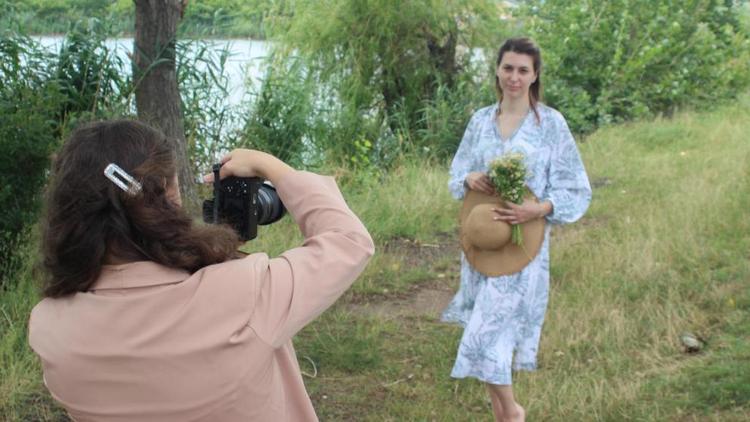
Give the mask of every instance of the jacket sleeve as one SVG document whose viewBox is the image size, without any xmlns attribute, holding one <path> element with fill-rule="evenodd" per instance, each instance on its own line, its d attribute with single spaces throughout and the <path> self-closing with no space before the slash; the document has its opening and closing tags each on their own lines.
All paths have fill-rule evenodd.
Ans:
<svg viewBox="0 0 750 422">
<path fill-rule="evenodd" d="M 286 251 L 279 257 L 270 260 L 267 270 L 261 272 L 258 283 L 254 312 L 249 324 L 262 340 L 274 347 L 282 345 L 307 324 L 335 302 L 362 272 L 374 251 L 374 244 L 366 228 L 348 207 L 333 178 L 306 172 L 296 171 L 283 178 L 276 188 L 283 203 L 300 228 L 304 237 L 302 246 Z"/>
<path fill-rule="evenodd" d="M 545 193 L 541 199 L 551 201 L 554 210 L 545 217 L 551 224 L 564 224 L 574 222 L 583 216 L 591 202 L 592 192 L 586 171 L 572 135 L 563 116 L 555 111 L 549 134 L 553 142 L 553 147 Z"/>
</svg>

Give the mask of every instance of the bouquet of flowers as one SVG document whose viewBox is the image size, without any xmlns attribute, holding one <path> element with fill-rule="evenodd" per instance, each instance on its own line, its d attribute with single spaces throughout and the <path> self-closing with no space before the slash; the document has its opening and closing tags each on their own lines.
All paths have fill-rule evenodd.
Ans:
<svg viewBox="0 0 750 422">
<path fill-rule="evenodd" d="M 489 165 L 488 176 L 494 185 L 499 195 L 506 201 L 517 204 L 521 204 L 526 193 L 525 180 L 527 176 L 527 170 L 524 161 L 524 154 L 516 152 L 510 152 L 493 160 Z M 514 224 L 512 227 L 512 240 L 514 244 L 522 246 L 523 240 L 520 225 Z"/>
</svg>

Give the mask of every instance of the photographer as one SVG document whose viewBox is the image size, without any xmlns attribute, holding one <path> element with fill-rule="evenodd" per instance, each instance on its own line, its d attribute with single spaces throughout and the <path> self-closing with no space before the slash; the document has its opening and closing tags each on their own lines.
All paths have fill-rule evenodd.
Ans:
<svg viewBox="0 0 750 422">
<path fill-rule="evenodd" d="M 76 130 L 65 143 L 53 163 L 43 236 L 44 299 L 33 309 L 29 324 L 29 343 L 42 360 L 46 387 L 77 421 L 176 421 L 199 420 L 222 421 L 305 421 L 317 419 L 301 377 L 291 338 L 335 301 L 361 273 L 374 249 L 370 236 L 358 218 L 351 212 L 332 178 L 295 170 L 272 156 L 258 151 L 235 150 L 222 160 L 221 177 L 264 177 L 276 186 L 278 194 L 305 237 L 304 244 L 271 259 L 263 252 L 239 258 L 235 249 L 241 244 L 236 233 L 224 226 L 196 225 L 182 209 L 172 144 L 163 134 L 139 122 L 123 120 L 98 122 Z"/>
</svg>

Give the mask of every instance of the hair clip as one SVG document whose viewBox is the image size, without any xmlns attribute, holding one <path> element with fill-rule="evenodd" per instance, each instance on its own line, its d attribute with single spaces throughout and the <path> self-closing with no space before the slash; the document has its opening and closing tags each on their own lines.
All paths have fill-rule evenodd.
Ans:
<svg viewBox="0 0 750 422">
<path fill-rule="evenodd" d="M 109 163 L 104 171 L 104 175 L 120 188 L 124 191 L 132 195 L 136 195 L 141 189 L 143 186 L 130 175 L 117 165 L 113 163 Z"/>
</svg>

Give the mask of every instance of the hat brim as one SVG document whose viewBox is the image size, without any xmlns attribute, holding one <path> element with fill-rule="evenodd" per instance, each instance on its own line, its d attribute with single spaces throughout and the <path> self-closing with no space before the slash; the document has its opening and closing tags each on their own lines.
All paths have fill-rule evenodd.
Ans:
<svg viewBox="0 0 750 422">
<path fill-rule="evenodd" d="M 460 232 L 460 242 L 467 260 L 471 266 L 479 272 L 487 276 L 496 276 L 507 275 L 519 272 L 529 264 L 539 252 L 544 239 L 545 221 L 543 217 L 521 224 L 522 239 L 522 245 L 517 245 L 511 241 L 498 250 L 484 250 L 474 247 L 468 238 L 464 229 L 464 224 L 469 214 L 474 207 L 481 204 L 491 204 L 504 207 L 502 199 L 498 196 L 494 196 L 470 190 L 466 194 L 459 216 Z M 538 201 L 536 197 L 529 192 L 526 197 Z M 496 221 L 491 224 L 509 224 L 502 221 Z"/>
</svg>

